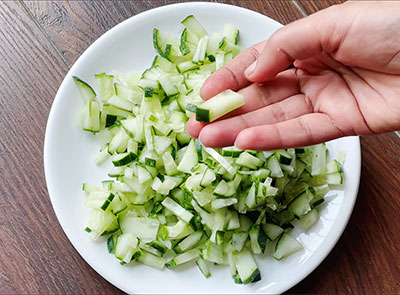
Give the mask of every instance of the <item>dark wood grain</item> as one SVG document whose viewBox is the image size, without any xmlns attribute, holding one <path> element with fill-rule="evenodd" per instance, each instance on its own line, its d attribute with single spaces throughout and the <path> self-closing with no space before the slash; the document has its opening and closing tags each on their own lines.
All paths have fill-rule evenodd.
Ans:
<svg viewBox="0 0 400 295">
<path fill-rule="evenodd" d="M 178 1 L 137 0 L 133 1 L 46 1 L 0 2 L 0 224 L 0 294 L 54 293 L 77 294 L 120 294 L 121 292 L 95 273 L 78 254 L 65 236 L 52 210 L 45 184 L 43 169 L 43 145 L 45 126 L 49 110 L 57 89 L 68 69 L 85 49 L 104 32 L 129 17 L 146 10 Z M 397 172 L 400 165 L 400 140 L 393 133 L 362 138 L 362 176 L 358 198 L 352 217 L 341 239 L 322 264 L 308 277 L 287 293 L 336 294 L 400 294 L 400 221 L 397 217 L 400 212 L 400 177 Z M 343 1 L 296 1 L 299 9 L 290 1 L 231 0 L 227 1 L 213 1 L 234 4 L 260 12 L 285 24 L 334 4 Z"/>
<path fill-rule="evenodd" d="M 87 47 L 105 32 L 122 21 L 134 15 L 149 9 L 173 3 L 186 1 L 99 1 L 95 2 L 87 1 L 82 2 L 78 1 L 28 1 L 26 4 L 51 38 L 53 39 L 69 64 L 72 64 Z M 215 2 L 233 4 L 251 9 L 260 12 L 285 24 L 301 17 L 301 15 L 290 1 L 261 1 L 257 0 L 251 1 L 242 1 L 212 1 Z"/>
<path fill-rule="evenodd" d="M 340 4 L 346 2 L 346 0 L 295 0 L 300 9 L 307 15 L 309 15 L 318 11 L 326 8 L 333 5 Z"/>
<path fill-rule="evenodd" d="M 62 293 L 68 294 L 77 293 L 118 293 L 116 289 L 97 276 L 93 270 L 82 260 L 63 233 L 53 212 L 46 188 L 43 170 L 43 143 L 46 121 L 51 104 L 57 89 L 67 71 L 66 66 L 40 31 L 17 2 L 0 2 L 0 9 L 0 163 L 0 286 L 0 294 L 39 294 Z"/>
</svg>

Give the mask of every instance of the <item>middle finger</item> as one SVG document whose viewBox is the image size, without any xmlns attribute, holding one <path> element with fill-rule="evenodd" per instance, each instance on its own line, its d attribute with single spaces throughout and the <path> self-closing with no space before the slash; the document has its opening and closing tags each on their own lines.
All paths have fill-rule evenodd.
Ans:
<svg viewBox="0 0 400 295">
<path fill-rule="evenodd" d="M 272 104 L 299 93 L 299 90 L 296 76 L 294 68 L 281 73 L 273 80 L 264 84 L 260 84 L 254 83 L 240 90 L 239 93 L 244 95 L 245 105 L 219 119 L 218 121 L 250 112 Z M 197 138 L 199 135 L 202 128 L 211 124 L 207 124 L 196 121 L 195 116 L 192 116 L 187 123 L 187 130 L 192 137 Z"/>
</svg>

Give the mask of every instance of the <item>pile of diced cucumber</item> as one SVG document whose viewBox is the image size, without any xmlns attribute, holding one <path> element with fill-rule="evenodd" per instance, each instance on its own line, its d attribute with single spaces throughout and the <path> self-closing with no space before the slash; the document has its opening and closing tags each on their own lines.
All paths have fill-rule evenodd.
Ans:
<svg viewBox="0 0 400 295">
<path fill-rule="evenodd" d="M 261 276 L 254 256 L 264 254 L 267 243 L 274 243 L 273 258 L 280 260 L 302 249 L 302 245 L 290 235 L 294 219 L 305 232 L 319 219 L 318 207 L 324 200 L 324 195 L 334 186 L 342 184 L 343 180 L 342 160 L 329 161 L 325 144 L 306 147 L 272 151 L 243 151 L 233 147 L 218 149 L 205 148 L 198 140 L 191 139 L 185 129 L 186 122 L 201 103 L 200 88 L 207 77 L 235 57 L 242 50 L 238 45 L 239 31 L 227 24 L 221 33 L 209 34 L 194 16 L 189 16 L 182 21 L 184 28 L 180 38 L 159 29 L 153 30 L 153 43 L 158 54 L 150 67 L 141 74 L 102 73 L 95 75 L 96 90 L 76 76 L 74 80 L 84 101 L 81 116 L 82 127 L 103 139 L 106 143 L 93 159 L 98 166 L 109 160 L 114 164 L 106 179 L 99 185 L 83 183 L 83 190 L 87 195 L 86 206 L 93 211 L 85 229 L 93 239 L 106 235 L 108 250 L 122 263 L 142 263 L 157 269 L 170 268 L 188 262 L 194 262 L 206 278 L 211 275 L 209 265 L 214 264 L 228 264 L 234 282 L 246 284 L 260 280 Z"/>
</svg>

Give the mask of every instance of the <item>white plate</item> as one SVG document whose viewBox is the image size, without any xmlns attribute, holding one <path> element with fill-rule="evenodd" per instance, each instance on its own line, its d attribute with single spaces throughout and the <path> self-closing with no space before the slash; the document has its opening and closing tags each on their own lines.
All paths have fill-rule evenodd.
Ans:
<svg viewBox="0 0 400 295">
<path fill-rule="evenodd" d="M 205 279 L 195 265 L 182 266 L 173 271 L 167 269 L 158 271 L 142 265 L 121 266 L 114 256 L 108 254 L 104 238 L 94 243 L 84 230 L 89 212 L 84 206 L 84 196 L 81 190 L 82 182 L 98 184 L 105 179 L 107 167 L 97 168 L 91 160 L 100 147 L 91 134 L 81 130 L 74 121 L 82 103 L 71 76 L 76 75 L 95 86 L 93 74 L 107 71 L 118 70 L 123 72 L 142 71 L 150 65 L 155 53 L 152 44 L 152 29 L 156 27 L 178 34 L 182 29 L 181 20 L 188 15 L 194 14 L 209 32 L 221 32 L 224 24 L 228 22 L 239 28 L 241 45 L 248 46 L 266 38 L 282 25 L 258 13 L 238 7 L 211 3 L 186 3 L 161 7 L 137 15 L 121 23 L 106 33 L 90 46 L 77 61 L 66 76 L 55 98 L 48 121 L 44 149 L 45 174 L 52 205 L 63 229 L 71 242 L 80 254 L 100 275 L 125 292 L 134 293 L 281 293 L 298 283 L 320 264 L 334 246 L 344 229 L 350 216 L 357 194 L 360 172 L 360 146 L 358 137 L 345 138 L 328 143 L 332 155 L 343 149 L 347 151 L 347 159 L 345 164 L 346 182 L 345 188 L 322 207 L 320 222 L 307 234 L 295 234 L 304 245 L 306 249 L 281 262 L 274 261 L 270 256 L 258 260 L 263 280 L 249 285 L 236 285 L 231 278 L 228 267 L 212 267 L 212 278 Z"/>
</svg>

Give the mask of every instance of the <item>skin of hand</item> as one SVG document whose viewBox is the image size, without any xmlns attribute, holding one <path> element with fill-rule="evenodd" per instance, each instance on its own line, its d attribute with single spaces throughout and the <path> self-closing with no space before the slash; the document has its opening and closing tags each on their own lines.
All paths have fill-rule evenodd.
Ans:
<svg viewBox="0 0 400 295">
<path fill-rule="evenodd" d="M 245 105 L 215 122 L 207 124 L 197 122 L 193 116 L 188 122 L 187 129 L 191 136 L 197 138 L 205 145 L 211 147 L 218 147 L 234 145 L 243 150 L 268 150 L 310 145 L 344 136 L 377 134 L 400 129 L 400 13 L 400 2 L 350 2 L 330 7 L 306 18 L 294 22 L 278 30 L 267 40 L 248 48 L 229 63 L 209 77 L 201 89 L 201 96 L 206 100 L 226 89 L 231 89 L 244 95 Z"/>
</svg>

